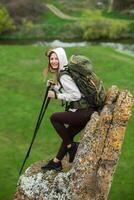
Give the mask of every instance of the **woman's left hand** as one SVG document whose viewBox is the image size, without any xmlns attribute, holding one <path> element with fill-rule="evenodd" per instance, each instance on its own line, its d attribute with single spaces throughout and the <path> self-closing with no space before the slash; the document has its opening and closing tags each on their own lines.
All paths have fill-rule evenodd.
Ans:
<svg viewBox="0 0 134 200">
<path fill-rule="evenodd" d="M 53 91 L 49 91 L 48 93 L 48 97 L 53 98 L 55 98 L 55 92 Z"/>
</svg>

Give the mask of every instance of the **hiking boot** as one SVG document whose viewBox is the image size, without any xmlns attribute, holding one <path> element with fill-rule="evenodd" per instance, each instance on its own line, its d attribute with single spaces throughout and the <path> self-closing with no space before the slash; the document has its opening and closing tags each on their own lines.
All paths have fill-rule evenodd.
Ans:
<svg viewBox="0 0 134 200">
<path fill-rule="evenodd" d="M 62 170 L 62 163 L 60 162 L 57 163 L 53 161 L 53 159 L 49 161 L 49 162 L 40 168 L 45 171 L 47 170 L 51 170 L 60 171 Z"/>
<path fill-rule="evenodd" d="M 75 158 L 75 154 L 76 154 L 78 148 L 79 142 L 73 142 L 71 145 L 71 147 L 67 149 L 67 151 L 69 155 L 69 161 L 70 163 L 73 162 L 74 158 Z"/>
</svg>

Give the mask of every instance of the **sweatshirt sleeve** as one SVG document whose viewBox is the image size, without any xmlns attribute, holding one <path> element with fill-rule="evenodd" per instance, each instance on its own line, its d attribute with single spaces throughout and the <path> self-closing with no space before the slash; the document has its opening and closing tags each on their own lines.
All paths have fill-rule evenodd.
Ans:
<svg viewBox="0 0 134 200">
<path fill-rule="evenodd" d="M 60 87 L 61 89 L 60 83 L 59 85 L 55 85 L 52 87 L 56 93 L 60 93 Z"/>
<path fill-rule="evenodd" d="M 60 80 L 62 87 L 62 93 L 57 93 L 57 98 L 63 100 L 71 102 L 72 101 L 76 101 L 80 100 L 81 96 L 81 94 L 73 79 L 68 75 L 64 74 L 66 75 L 61 76 Z"/>
</svg>

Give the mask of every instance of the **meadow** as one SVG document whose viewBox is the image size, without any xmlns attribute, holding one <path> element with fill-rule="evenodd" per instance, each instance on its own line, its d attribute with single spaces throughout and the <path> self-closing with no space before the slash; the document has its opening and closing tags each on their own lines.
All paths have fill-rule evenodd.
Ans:
<svg viewBox="0 0 134 200">
<path fill-rule="evenodd" d="M 42 73 L 44 68 L 47 67 L 47 58 L 43 55 L 47 46 L 31 45 L 22 46 L 16 45 L 11 46 L 7 45 L 0 45 L 0 200 L 12 200 L 14 195 L 16 186 L 19 176 L 19 171 L 23 160 L 27 151 L 32 138 L 34 129 L 45 91 L 46 87 Z M 134 65 L 133 67 L 134 57 L 118 52 L 113 49 L 102 47 L 98 45 L 93 46 L 65 48 L 65 49 L 69 58 L 73 54 L 84 54 L 90 58 L 94 66 L 94 70 L 103 81 L 106 88 L 107 89 L 113 85 L 117 85 L 121 89 L 128 89 L 134 96 Z M 122 149 L 122 152 L 114 178 L 109 196 L 109 200 L 132 200 L 134 196 L 134 175 L 133 171 L 134 167 L 134 161 L 133 157 L 134 153 L 134 141 L 133 132 L 134 124 L 133 109 L 131 118 L 129 121 Z M 26 164 L 25 169 L 31 164 L 40 160 L 46 161 L 52 158 L 55 154 L 61 141 L 50 123 L 49 118 L 52 112 L 63 110 L 60 102 L 56 100 L 52 100 L 49 105 L 41 126 L 32 149 L 30 156 Z"/>
</svg>

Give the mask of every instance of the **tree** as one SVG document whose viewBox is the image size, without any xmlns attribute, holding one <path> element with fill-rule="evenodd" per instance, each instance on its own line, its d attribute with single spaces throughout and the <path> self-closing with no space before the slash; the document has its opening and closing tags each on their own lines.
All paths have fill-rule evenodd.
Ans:
<svg viewBox="0 0 134 200">
<path fill-rule="evenodd" d="M 117 10 L 122 11 L 120 10 L 130 9 L 134 9 L 134 1 L 132 0 L 122 0 L 124 1 L 120 0 L 109 0 L 108 3 L 108 11 Z"/>
<path fill-rule="evenodd" d="M 113 10 L 113 6 L 114 0 L 109 0 L 108 12 L 111 12 Z"/>
<path fill-rule="evenodd" d="M 10 16 L 7 10 L 4 6 L 0 5 L 0 34 L 4 32 L 10 31 L 15 29 L 14 23 L 12 18 Z"/>
</svg>

